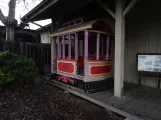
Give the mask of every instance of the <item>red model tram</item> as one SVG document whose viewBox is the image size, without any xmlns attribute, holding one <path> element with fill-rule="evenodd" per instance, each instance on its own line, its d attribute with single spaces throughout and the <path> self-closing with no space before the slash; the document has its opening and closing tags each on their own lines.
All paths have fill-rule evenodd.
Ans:
<svg viewBox="0 0 161 120">
<path fill-rule="evenodd" d="M 106 21 L 104 20 L 95 20 L 90 22 L 84 23 L 81 22 L 77 24 L 77 20 L 73 25 L 65 27 L 51 34 L 50 37 L 53 37 L 53 42 L 51 42 L 53 48 L 52 49 L 52 56 L 58 56 L 54 58 L 56 59 L 52 59 L 53 66 L 52 67 L 52 72 L 57 74 L 57 80 L 74 85 L 78 86 L 82 85 L 86 92 L 92 92 L 105 89 L 111 87 L 113 80 L 111 82 L 111 80 L 113 76 L 113 61 L 114 41 L 114 37 Z M 56 45 L 53 45 L 55 41 Z"/>
</svg>

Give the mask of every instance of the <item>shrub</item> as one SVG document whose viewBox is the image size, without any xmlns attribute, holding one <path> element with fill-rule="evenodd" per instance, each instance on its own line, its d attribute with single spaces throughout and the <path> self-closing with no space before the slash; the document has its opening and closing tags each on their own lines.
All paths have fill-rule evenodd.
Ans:
<svg viewBox="0 0 161 120">
<path fill-rule="evenodd" d="M 16 58 L 11 61 L 10 65 L 12 65 L 13 72 L 15 76 L 15 77 L 19 82 L 23 82 L 24 81 L 28 83 L 27 81 L 32 82 L 38 74 L 38 69 L 36 65 L 33 60 L 23 56 L 17 56 Z"/>
<path fill-rule="evenodd" d="M 16 78 L 14 79 L 20 83 L 29 83 L 33 82 L 33 81 L 38 74 L 38 69 L 36 65 L 33 60 L 28 58 L 24 56 L 17 55 L 12 53 L 7 52 L 9 51 L 3 51 L 5 52 L 0 52 L 0 70 L 4 71 L 4 73 L 8 73 L 5 75 L 10 74 L 14 76 L 12 77 Z"/>
<path fill-rule="evenodd" d="M 3 67 L 6 61 L 5 59 L 6 59 L 9 54 L 9 51 L 3 51 L 5 52 L 0 52 L 0 67 Z"/>
<path fill-rule="evenodd" d="M 9 51 L 1 51 L 0 53 L 0 57 L 6 58 L 4 57 L 6 57 L 10 54 Z"/>
<path fill-rule="evenodd" d="M 6 73 L 4 71 L 0 70 L 0 86 L 3 85 L 4 85 L 12 81 L 13 81 L 14 78 L 12 74 L 10 73 L 12 72 Z"/>
</svg>

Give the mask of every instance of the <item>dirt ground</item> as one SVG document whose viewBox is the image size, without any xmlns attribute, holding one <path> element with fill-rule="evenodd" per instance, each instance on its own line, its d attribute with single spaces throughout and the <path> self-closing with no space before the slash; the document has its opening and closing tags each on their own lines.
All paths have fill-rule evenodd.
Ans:
<svg viewBox="0 0 161 120">
<path fill-rule="evenodd" d="M 17 86 L 15 85 L 11 87 L 4 90 L 4 92 L 0 93 L 0 120 L 123 120 L 123 118 L 122 117 L 111 112 L 105 111 L 104 109 L 92 104 L 73 95 L 69 93 L 67 93 L 61 90 L 50 85 L 42 84 L 41 85 L 37 85 Z"/>
</svg>

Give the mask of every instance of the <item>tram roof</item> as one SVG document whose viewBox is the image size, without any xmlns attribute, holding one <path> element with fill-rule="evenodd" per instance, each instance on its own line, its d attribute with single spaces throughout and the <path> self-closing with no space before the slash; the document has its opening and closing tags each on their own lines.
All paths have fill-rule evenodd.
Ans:
<svg viewBox="0 0 161 120">
<path fill-rule="evenodd" d="M 91 30 L 96 23 L 99 22 L 101 22 L 101 20 L 95 20 L 93 21 L 92 21 L 80 24 L 71 26 L 69 27 L 64 28 L 55 32 L 51 33 L 50 36 L 51 37 L 59 36 L 67 34 L 81 31 L 86 30 L 87 30 L 90 32 L 95 32 L 105 34 L 111 35 L 111 36 L 113 35 L 109 33 L 101 30 L 96 30 L 98 29 L 94 30 Z M 89 28 L 90 30 L 88 30 Z"/>
</svg>

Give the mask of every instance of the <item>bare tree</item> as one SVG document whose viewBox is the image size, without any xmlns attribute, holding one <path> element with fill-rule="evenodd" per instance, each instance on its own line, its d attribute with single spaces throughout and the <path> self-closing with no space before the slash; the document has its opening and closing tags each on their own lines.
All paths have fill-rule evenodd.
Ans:
<svg viewBox="0 0 161 120">
<path fill-rule="evenodd" d="M 5 26 L 6 28 L 6 41 L 13 41 L 14 39 L 15 28 L 17 25 L 17 20 L 15 18 L 15 14 L 16 4 L 16 0 L 10 0 L 9 5 L 8 3 L 9 7 L 8 16 L 7 17 L 5 16 L 4 15 L 2 12 L 1 8 L 0 11 L 0 19 Z"/>
<path fill-rule="evenodd" d="M 8 12 L 8 16 L 5 16 L 2 12 L 1 7 L 0 10 L 0 21 L 5 25 L 6 29 L 6 36 L 5 41 L 14 41 L 15 28 L 19 25 L 16 23 L 18 23 L 16 19 L 15 18 L 16 3 L 16 1 L 19 2 L 21 1 L 19 0 L 9 0 L 8 6 L 9 8 Z M 27 9 L 28 9 L 27 6 L 28 5 L 27 0 L 20 0 L 22 1 L 23 1 L 26 8 Z M 31 1 L 34 2 L 33 0 Z M 40 1 L 42 0 L 38 0 Z"/>
</svg>

